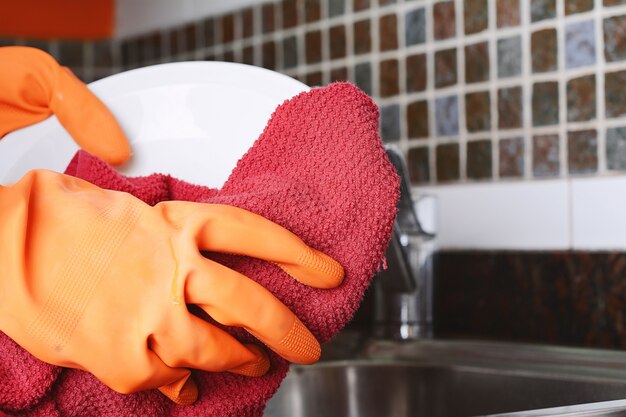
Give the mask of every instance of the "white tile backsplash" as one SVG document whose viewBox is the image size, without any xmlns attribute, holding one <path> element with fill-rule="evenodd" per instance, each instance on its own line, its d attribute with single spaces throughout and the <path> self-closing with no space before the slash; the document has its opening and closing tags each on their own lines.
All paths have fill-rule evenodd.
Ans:
<svg viewBox="0 0 626 417">
<path fill-rule="evenodd" d="M 572 207 L 572 243 L 573 249 L 588 250 L 626 250 L 626 176 L 618 177 L 607 177 L 576 179 L 571 179 Z"/>
</svg>

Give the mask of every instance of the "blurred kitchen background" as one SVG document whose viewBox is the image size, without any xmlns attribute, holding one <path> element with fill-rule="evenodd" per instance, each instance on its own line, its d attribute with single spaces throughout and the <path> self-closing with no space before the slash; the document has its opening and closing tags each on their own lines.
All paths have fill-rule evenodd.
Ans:
<svg viewBox="0 0 626 417">
<path fill-rule="evenodd" d="M 430 196 L 423 205 L 424 220 L 436 234 L 437 254 L 434 301 L 435 334 L 440 337 L 467 337 L 621 348 L 626 348 L 626 90 L 626 0 L 284 0 L 278 1 L 110 0 L 97 3 L 104 9 L 80 12 L 93 21 L 91 40 L 71 33 L 71 24 L 62 25 L 57 37 L 42 36 L 35 31 L 20 33 L 15 18 L 5 12 L 0 18 L 0 45 L 31 45 L 49 52 L 86 82 L 138 67 L 169 62 L 194 60 L 229 61 L 260 66 L 286 74 L 314 87 L 347 79 L 372 96 L 380 107 L 381 134 L 385 142 L 396 144 L 406 157 L 415 197 Z M 53 14 L 78 2 L 59 1 Z"/>
</svg>

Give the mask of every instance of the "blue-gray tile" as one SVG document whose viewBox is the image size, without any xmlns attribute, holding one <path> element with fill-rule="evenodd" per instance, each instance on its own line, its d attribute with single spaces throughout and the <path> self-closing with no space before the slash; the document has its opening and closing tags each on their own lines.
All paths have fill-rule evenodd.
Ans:
<svg viewBox="0 0 626 417">
<path fill-rule="evenodd" d="M 534 22 L 547 19 L 554 18 L 556 15 L 556 0 L 531 0 L 531 21 Z"/>
<path fill-rule="evenodd" d="M 416 10 L 409 11 L 406 15 L 405 20 L 405 40 L 407 46 L 424 43 L 426 38 L 425 31 L 426 33 L 425 11 L 424 7 Z"/>
<path fill-rule="evenodd" d="M 337 16 L 342 15 L 345 13 L 345 0 L 328 0 L 328 13 L 329 17 L 333 17 Z"/>
<path fill-rule="evenodd" d="M 549 177 L 558 176 L 560 168 L 559 149 L 559 135 L 539 135 L 533 137 L 532 140 L 533 175 L 536 177 Z"/>
<path fill-rule="evenodd" d="M 382 138 L 385 142 L 396 141 L 400 140 L 400 109 L 399 105 L 395 104 L 382 107 L 380 111 L 380 116 L 381 120 L 380 125 Z"/>
<path fill-rule="evenodd" d="M 618 170 L 622 171 L 626 170 L 626 127 L 620 127 L 616 128 L 608 128 L 606 134 L 606 145 L 607 167 L 610 170 Z"/>
<path fill-rule="evenodd" d="M 297 66 L 298 64 L 297 37 L 293 36 L 283 39 L 283 57 L 284 63 L 283 67 L 286 69 L 292 68 Z"/>
<path fill-rule="evenodd" d="M 518 76 L 521 74 L 522 51 L 521 42 L 521 36 L 514 36 L 507 38 L 499 39 L 497 44 L 498 60 L 498 77 L 502 78 Z"/>
<path fill-rule="evenodd" d="M 364 62 L 355 66 L 355 81 L 356 85 L 368 95 L 373 95 L 372 86 L 372 68 L 370 62 Z"/>
<path fill-rule="evenodd" d="M 436 130 L 437 136 L 446 136 L 459 134 L 459 121 L 458 96 L 448 96 L 446 97 L 440 97 L 435 100 Z"/>
<path fill-rule="evenodd" d="M 593 19 L 588 21 L 576 22 L 566 25 L 566 68 L 573 68 L 591 65 L 595 64 L 596 60 L 595 32 Z"/>
</svg>

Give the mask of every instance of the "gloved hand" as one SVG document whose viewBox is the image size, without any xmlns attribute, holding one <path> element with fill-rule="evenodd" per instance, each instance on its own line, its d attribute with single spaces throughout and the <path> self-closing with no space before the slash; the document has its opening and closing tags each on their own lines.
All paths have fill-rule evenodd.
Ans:
<svg viewBox="0 0 626 417">
<path fill-rule="evenodd" d="M 36 48 L 14 46 L 0 47 L 0 138 L 14 130 L 43 120 L 54 113 L 59 121 L 81 147 L 111 164 L 118 165 L 128 160 L 130 156 L 130 147 L 121 129 L 110 112 L 100 100 L 90 92 L 86 85 L 74 76 L 69 69 L 62 67 L 48 54 Z"/>
<path fill-rule="evenodd" d="M 27 350 L 48 363 L 87 370 L 118 392 L 130 392 L 157 387 L 175 402 L 186 404 L 193 402 L 198 393 L 187 368 L 232 372 L 251 376 L 264 375 L 270 364 L 260 347 L 240 344 L 232 336 L 189 313 L 185 304 L 197 304 L 218 321 L 227 325 L 242 326 L 286 359 L 299 363 L 312 363 L 319 357 L 319 344 L 301 322 L 264 288 L 236 272 L 200 256 L 199 249 L 243 254 L 269 260 L 303 283 L 324 289 L 340 284 L 344 272 L 334 260 L 310 248 L 287 230 L 254 214 L 233 207 L 172 201 L 151 207 L 125 193 L 104 190 L 76 178 L 41 170 L 28 173 L 17 185 L 0 188 L 0 329 Z M 61 67 L 46 52 L 26 47 L 0 47 L 0 135 L 42 120 L 54 113 L 80 146 L 112 164 L 124 163 L 130 156 L 129 145 L 110 111 L 68 70 Z"/>
<path fill-rule="evenodd" d="M 197 389 L 191 380 L 189 368 L 257 376 L 267 372 L 269 362 L 262 349 L 253 345 L 243 345 L 226 332 L 190 313 L 186 304 L 198 305 L 217 321 L 226 325 L 243 327 L 288 361 L 307 364 L 317 361 L 320 353 L 319 343 L 295 315 L 262 286 L 233 270 L 203 257 L 199 250 L 251 256 L 274 263 L 300 282 L 314 287 L 329 288 L 341 284 L 344 271 L 336 261 L 306 245 L 292 233 L 272 222 L 247 211 L 229 206 L 181 202 L 164 202 L 151 207 L 127 193 L 105 190 L 77 178 L 44 170 L 35 170 L 27 174 L 15 185 L 0 189 L 0 329 L 28 351 L 45 362 L 89 371 L 114 390 L 125 393 L 156 387 L 176 402 L 188 405 L 197 398 Z"/>
</svg>

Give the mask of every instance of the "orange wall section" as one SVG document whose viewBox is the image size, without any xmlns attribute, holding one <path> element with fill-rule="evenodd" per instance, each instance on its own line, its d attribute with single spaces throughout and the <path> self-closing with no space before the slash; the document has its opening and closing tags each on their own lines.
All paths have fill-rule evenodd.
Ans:
<svg viewBox="0 0 626 417">
<path fill-rule="evenodd" d="M 115 5 L 115 0 L 1 0 L 0 13 L 0 37 L 47 40 L 52 39 L 65 39 L 88 40 L 111 38 L 113 34 Z"/>
</svg>

